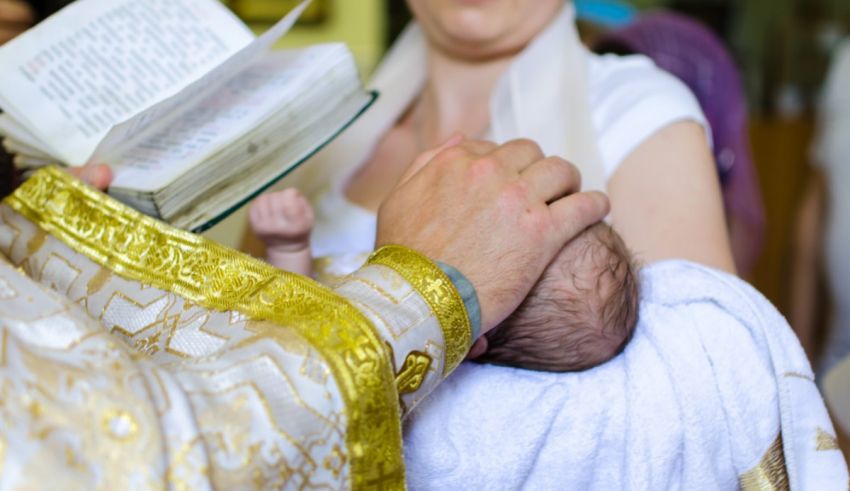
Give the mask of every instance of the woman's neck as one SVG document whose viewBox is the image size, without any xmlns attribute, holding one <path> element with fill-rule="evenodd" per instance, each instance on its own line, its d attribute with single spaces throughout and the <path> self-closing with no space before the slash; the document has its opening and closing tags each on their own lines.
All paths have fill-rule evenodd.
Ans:
<svg viewBox="0 0 850 491">
<path fill-rule="evenodd" d="M 412 116 L 415 131 L 419 132 L 420 143 L 426 148 L 435 146 L 455 132 L 460 131 L 471 137 L 482 137 L 489 123 L 489 99 L 496 83 L 512 61 L 512 56 L 484 62 L 473 62 L 453 58 L 431 47 L 428 56 L 428 70 L 430 75 Z"/>
</svg>

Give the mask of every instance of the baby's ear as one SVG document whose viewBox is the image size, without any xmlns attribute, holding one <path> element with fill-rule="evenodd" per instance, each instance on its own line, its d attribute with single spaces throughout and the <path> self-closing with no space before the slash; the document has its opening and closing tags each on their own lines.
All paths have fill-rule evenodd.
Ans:
<svg viewBox="0 0 850 491">
<path fill-rule="evenodd" d="M 470 360 L 473 360 L 483 355 L 487 351 L 488 347 L 488 342 L 486 336 L 480 336 L 474 343 L 471 348 L 466 358 Z"/>
</svg>

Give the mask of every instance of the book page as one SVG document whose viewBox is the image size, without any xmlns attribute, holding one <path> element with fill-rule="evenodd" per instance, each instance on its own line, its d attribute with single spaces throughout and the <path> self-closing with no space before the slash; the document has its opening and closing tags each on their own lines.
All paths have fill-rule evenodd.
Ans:
<svg viewBox="0 0 850 491">
<path fill-rule="evenodd" d="M 77 165 L 85 162 L 111 127 L 176 92 L 209 71 L 253 40 L 251 32 L 217 0 L 78 0 L 44 22 L 0 48 L 0 66 L 4 66 L 4 75 L 0 80 L 0 106 L 39 139 L 49 143 L 57 155 L 68 164 Z"/>
<path fill-rule="evenodd" d="M 2 148 L 8 153 L 18 155 L 26 155 L 26 156 L 39 158 L 56 162 L 56 158 L 47 154 L 36 148 L 16 140 L 7 137 L 2 139 Z"/>
<path fill-rule="evenodd" d="M 40 149 L 46 153 L 51 154 L 44 148 L 49 147 L 26 129 L 27 128 L 22 127 L 13 119 L 7 114 L 0 114 L 0 135 L 13 139 L 35 148 Z"/>
<path fill-rule="evenodd" d="M 170 124 L 173 120 L 180 118 L 182 113 L 190 110 L 203 99 L 218 90 L 226 83 L 248 66 L 263 56 L 278 39 L 288 32 L 312 0 L 304 0 L 276 24 L 256 39 L 198 80 L 174 95 L 144 110 L 112 128 L 94 151 L 94 159 L 101 162 L 116 162 L 123 149 L 131 147 L 151 133 Z"/>
<path fill-rule="evenodd" d="M 320 45 L 296 51 L 272 51 L 230 80 L 222 87 L 168 125 L 155 132 L 117 155 L 113 165 L 114 179 L 111 186 L 144 191 L 154 191 L 161 188 L 193 166 L 226 146 L 259 125 L 286 105 L 295 101 L 308 85 L 333 84 L 336 77 L 319 76 L 333 66 L 340 76 L 346 71 L 356 80 L 356 69 L 345 45 Z M 343 60 L 349 60 L 348 66 L 342 68 Z M 254 145 L 263 145 L 262 140 Z"/>
</svg>

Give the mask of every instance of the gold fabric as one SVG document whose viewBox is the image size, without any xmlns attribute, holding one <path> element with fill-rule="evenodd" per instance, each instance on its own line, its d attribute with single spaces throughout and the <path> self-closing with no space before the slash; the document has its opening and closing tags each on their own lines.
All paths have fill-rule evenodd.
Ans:
<svg viewBox="0 0 850 491">
<path fill-rule="evenodd" d="M 93 339 L 104 339 L 103 352 L 126 353 L 133 380 L 137 403 L 129 398 L 104 410 L 98 427 L 114 429 L 123 439 L 148 441 L 152 452 L 131 451 L 126 461 L 151 474 L 142 481 L 133 480 L 134 487 L 241 488 L 291 487 L 304 488 L 393 488 L 404 487 L 397 381 L 407 394 L 433 387 L 442 377 L 432 372 L 447 365 L 444 350 L 434 348 L 444 332 L 458 331 L 454 324 L 441 323 L 464 307 L 457 293 L 442 291 L 442 304 L 421 284 L 441 285 L 443 272 L 419 256 L 408 262 L 368 266 L 348 279 L 367 291 L 377 271 L 393 281 L 380 292 L 350 300 L 302 277 L 286 273 L 191 234 L 175 230 L 127 208 L 52 168 L 38 172 L 0 207 L 0 250 L 29 277 L 72 301 L 100 325 L 87 328 Z M 8 477 L 10 447 L 68 454 L 63 466 L 54 458 L 56 477 L 71 471 L 80 462 L 110 488 L 128 488 L 132 474 L 96 457 L 105 450 L 71 445 L 61 451 L 33 437 L 34 423 L 20 426 L 26 435 L 0 430 L 0 467 Z M 7 365 L 0 368 L 0 388 L 23 377 L 41 383 L 44 373 Z M 85 408 L 63 428 L 75 442 L 93 430 Z M 88 381 L 103 375 L 103 363 L 90 362 L 72 378 Z M 4 415 L 10 424 L 25 420 L 19 407 Z M 373 303 L 376 294 L 403 299 L 395 303 Z M 378 312 L 389 324 L 376 329 L 371 317 Z M 45 477 L 35 473 L 22 477 L 24 485 Z M 80 353 L 72 352 L 67 364 L 83 363 Z M 15 470 L 34 462 L 22 462 L 16 453 Z M 22 342 L 18 352 L 38 352 Z M 404 278 L 414 278 L 420 288 L 412 287 Z M 145 407 L 153 407 L 153 413 L 138 416 Z M 20 274 L 12 283 L 29 280 Z M 405 336 L 385 335 L 388 330 Z"/>
<path fill-rule="evenodd" d="M 446 362 L 444 366 L 444 375 L 447 375 L 461 363 L 468 352 L 472 341 L 472 329 L 468 314 L 461 298 L 451 281 L 439 267 L 414 251 L 400 246 L 386 246 L 373 253 L 368 263 L 383 265 L 400 272 L 405 279 L 423 296 L 437 316 L 444 331 L 446 346 Z"/>
<path fill-rule="evenodd" d="M 445 332 L 437 316 L 423 297 L 397 270 L 380 264 L 368 263 L 354 274 L 338 280 L 334 290 L 344 296 L 368 317 L 381 337 L 387 341 L 402 410 L 405 415 L 431 392 L 444 379 L 445 367 L 447 362 Z M 463 304 L 458 295 L 456 307 Z"/>
<path fill-rule="evenodd" d="M 784 455 L 782 435 L 780 434 L 765 454 L 758 465 L 740 477 L 740 485 L 743 490 L 748 491 L 782 491 L 790 489 Z"/>
<path fill-rule="evenodd" d="M 156 406 L 147 397 L 141 372 L 132 359 L 132 353 L 114 340 L 74 303 L 41 287 L 27 278 L 4 260 L 0 260 L 0 450 L 0 473 L 3 485 L 12 489 L 129 489 L 133 481 L 143 484 L 140 488 L 157 488 L 152 483 L 161 482 L 165 466 L 160 453 L 166 437 L 160 430 Z M 107 467 L 112 470 L 98 479 L 97 470 Z M 93 366 L 104 367 L 93 371 Z"/>
<path fill-rule="evenodd" d="M 841 450 L 836 436 L 832 435 L 819 426 L 816 430 L 815 445 L 816 451 L 826 451 Z"/>
</svg>

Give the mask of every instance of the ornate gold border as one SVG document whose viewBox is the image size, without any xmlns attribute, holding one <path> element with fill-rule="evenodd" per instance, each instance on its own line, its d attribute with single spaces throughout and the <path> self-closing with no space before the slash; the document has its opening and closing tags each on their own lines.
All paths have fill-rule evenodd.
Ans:
<svg viewBox="0 0 850 491">
<path fill-rule="evenodd" d="M 347 443 L 353 489 L 377 487 L 404 488 L 404 470 L 399 409 L 393 374 L 387 352 L 374 328 L 365 316 L 339 295 L 303 277 L 278 270 L 260 261 L 193 234 L 175 229 L 139 213 L 80 182 L 58 168 L 45 168 L 36 173 L 3 202 L 75 250 L 123 277 L 179 294 L 191 302 L 216 310 L 236 310 L 252 318 L 268 320 L 294 330 L 317 349 L 328 363 L 345 402 L 348 421 Z"/>
<path fill-rule="evenodd" d="M 443 375 L 446 376 L 460 364 L 468 352 L 472 341 L 472 328 L 466 308 L 460 295 L 449 278 L 437 265 L 421 254 L 405 247 L 396 245 L 387 245 L 374 252 L 370 257 L 367 263 L 386 266 L 395 270 L 421 294 L 437 317 L 443 331 L 446 348 L 446 358 Z"/>
</svg>

